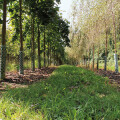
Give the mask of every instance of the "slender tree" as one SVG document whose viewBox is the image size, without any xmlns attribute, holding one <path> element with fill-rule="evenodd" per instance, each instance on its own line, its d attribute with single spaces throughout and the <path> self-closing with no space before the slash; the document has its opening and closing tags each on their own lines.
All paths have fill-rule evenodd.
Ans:
<svg viewBox="0 0 120 120">
<path fill-rule="evenodd" d="M 49 49 L 50 53 L 50 66 L 51 64 L 51 51 L 52 53 L 51 48 L 51 40 L 50 42 L 50 51 Z"/>
<path fill-rule="evenodd" d="M 6 22 L 7 8 L 7 0 L 4 0 L 3 3 L 3 20 L 2 33 L 2 40 L 1 53 L 1 58 L 0 71 L 0 79 L 5 79 L 5 74 L 6 60 Z"/>
<path fill-rule="evenodd" d="M 46 39 L 45 30 L 46 30 L 44 25 L 44 67 L 46 67 Z"/>
<path fill-rule="evenodd" d="M 35 71 L 35 48 L 34 35 L 34 18 L 32 18 L 32 71 Z"/>
<path fill-rule="evenodd" d="M 93 45 L 93 65 L 92 69 L 94 72 L 94 42 Z"/>
<path fill-rule="evenodd" d="M 19 0 L 20 10 L 20 47 L 19 60 L 19 70 L 20 74 L 24 74 L 23 61 L 23 41 L 22 28 L 22 0 Z"/>
<path fill-rule="evenodd" d="M 105 21 L 105 33 L 106 37 L 105 46 L 105 54 L 104 61 L 105 59 L 104 67 L 105 72 L 107 68 L 107 46 L 108 38 L 107 27 L 106 18 Z"/>
<path fill-rule="evenodd" d="M 117 54 L 116 41 L 116 28 L 115 17 L 115 13 L 113 11 L 113 1 L 111 0 L 111 9 L 113 22 L 113 30 L 114 28 L 113 32 L 114 36 L 115 48 L 115 52 L 114 56 L 115 60 L 115 72 L 118 73 L 118 58 Z"/>
<path fill-rule="evenodd" d="M 48 38 L 48 67 L 50 64 L 50 42 Z"/>
<path fill-rule="evenodd" d="M 40 49 L 40 44 L 41 46 L 40 39 L 40 28 L 38 23 L 38 69 L 42 68 L 41 67 L 41 62 Z"/>
<path fill-rule="evenodd" d="M 100 45 L 98 48 L 98 53 L 97 64 L 97 71 L 99 68 L 99 55 Z"/>
</svg>

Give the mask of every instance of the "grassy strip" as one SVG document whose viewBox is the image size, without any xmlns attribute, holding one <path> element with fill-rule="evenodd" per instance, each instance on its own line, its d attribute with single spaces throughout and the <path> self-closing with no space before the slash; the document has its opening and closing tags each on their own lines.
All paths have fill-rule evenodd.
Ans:
<svg viewBox="0 0 120 120">
<path fill-rule="evenodd" d="M 115 65 L 113 63 L 112 65 L 110 64 L 107 65 L 107 70 L 114 71 L 115 71 Z M 104 63 L 100 63 L 99 65 L 99 69 L 104 69 Z M 119 66 L 119 70 L 120 72 L 120 68 Z"/>
<path fill-rule="evenodd" d="M 20 88 L 8 91 L 3 94 L 0 101 L 0 118 L 7 120 L 16 120 L 14 119 L 21 120 L 23 119 L 28 120 L 102 120 L 112 120 L 119 119 L 120 117 L 120 94 L 117 90 L 117 89 L 112 87 L 107 84 L 107 78 L 103 78 L 94 74 L 93 72 L 80 68 L 79 68 L 72 66 L 63 65 L 58 68 L 52 75 L 48 80 L 38 83 L 32 85 L 27 88 Z"/>
</svg>

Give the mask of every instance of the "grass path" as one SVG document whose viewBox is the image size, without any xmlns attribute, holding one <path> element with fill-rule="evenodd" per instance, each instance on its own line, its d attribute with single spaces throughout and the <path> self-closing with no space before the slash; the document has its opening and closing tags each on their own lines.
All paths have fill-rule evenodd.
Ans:
<svg viewBox="0 0 120 120">
<path fill-rule="evenodd" d="M 56 69 L 50 77 L 45 81 L 44 81 L 31 85 L 27 88 L 19 88 L 11 90 L 8 91 L 3 94 L 2 95 L 0 101 L 0 119 L 7 120 L 116 120 L 120 119 L 120 93 L 116 90 L 118 89 L 114 88 L 107 84 L 108 79 L 107 78 L 103 78 L 94 74 L 93 72 L 80 68 L 79 68 L 72 66 L 67 65 L 63 65 Z"/>
</svg>

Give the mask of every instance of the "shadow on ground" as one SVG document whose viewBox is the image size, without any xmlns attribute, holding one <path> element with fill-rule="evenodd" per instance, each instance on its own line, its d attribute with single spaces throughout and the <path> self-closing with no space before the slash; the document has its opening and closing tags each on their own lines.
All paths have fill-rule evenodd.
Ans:
<svg viewBox="0 0 120 120">
<path fill-rule="evenodd" d="M 17 72 L 7 72 L 6 75 L 6 79 L 5 79 L 1 81 L 0 82 L 0 91 L 5 91 L 7 87 L 8 88 L 13 88 L 26 87 L 31 84 L 35 82 L 44 80 L 50 76 L 52 72 L 57 68 L 55 67 L 46 67 L 39 69 L 35 69 L 35 71 L 29 70 L 24 70 L 24 75 L 19 75 L 19 73 Z"/>
</svg>

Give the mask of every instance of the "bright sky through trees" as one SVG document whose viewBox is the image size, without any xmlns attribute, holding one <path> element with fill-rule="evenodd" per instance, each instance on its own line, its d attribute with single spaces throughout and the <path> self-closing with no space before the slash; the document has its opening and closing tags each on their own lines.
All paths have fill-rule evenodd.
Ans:
<svg viewBox="0 0 120 120">
<path fill-rule="evenodd" d="M 60 11 L 62 14 L 63 18 L 70 20 L 69 15 L 70 17 L 71 7 L 73 0 L 61 0 Z"/>
</svg>

